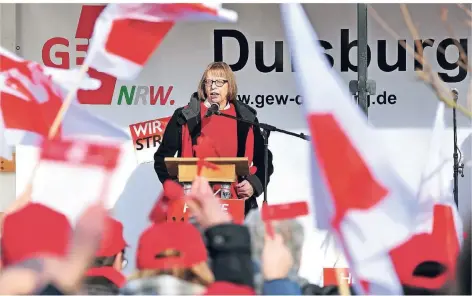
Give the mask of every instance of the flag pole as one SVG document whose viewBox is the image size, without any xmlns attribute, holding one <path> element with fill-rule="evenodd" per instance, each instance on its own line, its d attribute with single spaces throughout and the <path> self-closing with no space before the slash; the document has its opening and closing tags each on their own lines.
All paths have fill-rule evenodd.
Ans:
<svg viewBox="0 0 472 296">
<path fill-rule="evenodd" d="M 63 119 L 65 114 L 72 103 L 75 95 L 80 87 L 80 84 L 84 78 L 87 72 L 89 67 L 87 64 L 83 64 L 80 69 L 78 77 L 76 82 L 74 86 L 70 89 L 59 110 L 49 130 L 48 139 L 51 139 L 55 137 L 58 131 L 60 124 Z M 34 178 L 36 173 L 39 166 L 39 162 L 38 160 L 33 170 L 29 180 L 26 186 L 25 193 L 29 193 L 31 199 L 32 187 Z"/>
<path fill-rule="evenodd" d="M 72 103 L 73 99 L 77 92 L 84 77 L 87 72 L 89 67 L 87 64 L 83 64 L 80 69 L 79 73 L 78 78 L 75 85 L 70 89 L 59 110 L 56 116 L 52 125 L 49 130 L 48 138 L 51 139 L 55 137 L 58 131 L 60 124 L 63 119 L 65 114 Z"/>
</svg>

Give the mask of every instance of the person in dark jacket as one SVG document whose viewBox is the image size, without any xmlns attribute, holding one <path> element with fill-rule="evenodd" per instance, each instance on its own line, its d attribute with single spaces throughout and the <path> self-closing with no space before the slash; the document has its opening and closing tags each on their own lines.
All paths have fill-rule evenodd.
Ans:
<svg viewBox="0 0 472 296">
<path fill-rule="evenodd" d="M 129 280 L 123 291 L 123 295 L 138 294 L 170 294 L 179 295 L 186 294 L 196 295 L 200 294 L 209 295 L 254 295 L 254 271 L 251 256 L 251 248 L 250 235 L 247 227 L 231 223 L 232 219 L 228 212 L 221 210 L 220 201 L 213 196 L 212 188 L 204 177 L 197 177 L 192 184 L 189 205 L 206 238 L 206 249 L 200 231 L 189 223 L 172 223 L 166 222 L 152 225 L 144 231 L 139 240 L 136 258 L 136 266 L 138 270 Z M 195 285 L 192 292 L 182 287 L 182 281 Z M 162 279 L 171 275 L 175 280 L 171 282 Z M 166 282 L 173 285 L 164 291 Z M 195 284 L 202 286 L 207 289 L 199 289 Z M 211 259 L 210 266 L 206 263 Z M 161 285 L 161 290 L 155 287 Z"/>
<path fill-rule="evenodd" d="M 211 261 L 211 268 L 215 277 L 215 282 L 207 288 L 206 295 L 254 295 L 254 267 L 251 256 L 251 238 L 248 228 L 244 226 L 231 223 L 231 216 L 225 211 L 220 211 L 220 202 L 214 198 L 207 180 L 202 177 L 197 177 L 192 184 L 192 190 L 190 194 L 196 199 L 196 203 L 189 203 L 190 208 L 195 215 L 197 221 L 204 233 L 207 247 Z"/>
<path fill-rule="evenodd" d="M 126 242 L 123 236 L 123 227 L 122 223 L 107 215 L 105 222 L 104 236 L 100 242 L 100 248 L 96 253 L 96 257 L 92 266 L 86 273 L 86 278 L 84 282 L 84 289 L 88 295 L 119 295 L 119 289 L 123 287 L 126 282 L 126 278 L 122 273 L 122 269 L 126 266 L 127 262 L 125 255 Z"/>
<path fill-rule="evenodd" d="M 220 116 L 205 116 L 211 105 L 217 104 L 221 113 L 234 116 L 252 122 L 258 122 L 255 109 L 237 100 L 237 87 L 234 74 L 229 66 L 223 62 L 216 62 L 210 64 L 205 70 L 198 86 L 198 92 L 193 93 L 187 106 L 177 109 L 172 116 L 168 123 L 161 143 L 154 156 L 154 167 L 159 179 L 163 183 L 170 177 L 165 164 L 165 157 L 174 157 L 177 152 L 177 157 L 197 157 L 193 146 L 197 144 L 197 139 L 202 136 L 211 140 L 216 152 L 213 156 L 228 157 L 247 157 L 251 168 L 249 175 L 241 177 L 232 187 L 232 195 L 246 200 L 245 209 L 246 214 L 252 209 L 258 208 L 256 198 L 263 193 L 265 176 L 264 167 L 264 140 L 259 128 L 253 127 L 249 124 Z M 272 154 L 269 150 L 268 157 L 268 177 L 273 173 Z"/>
</svg>

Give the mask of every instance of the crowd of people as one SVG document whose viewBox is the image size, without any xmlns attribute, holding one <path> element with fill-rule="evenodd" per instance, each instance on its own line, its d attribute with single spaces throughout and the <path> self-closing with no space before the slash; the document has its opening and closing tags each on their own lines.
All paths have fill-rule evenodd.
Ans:
<svg viewBox="0 0 472 296">
<path fill-rule="evenodd" d="M 264 219 L 266 204 L 259 210 L 258 201 L 274 171 L 271 152 L 266 150 L 264 137 L 257 125 L 257 111 L 238 100 L 235 74 L 225 62 L 211 63 L 205 70 L 195 92 L 186 106 L 177 108 L 168 123 L 160 145 L 154 156 L 154 168 L 158 178 L 163 184 L 163 192 L 149 212 L 149 225 L 140 235 L 138 241 L 127 241 L 124 236 L 124 226 L 106 206 L 105 196 L 86 208 L 74 225 L 65 214 L 32 199 L 31 185 L 0 218 L 1 230 L 0 245 L 1 249 L 0 294 L 5 295 L 305 295 L 347 295 L 366 290 L 368 284 L 379 285 L 381 281 L 370 283 L 364 278 L 378 280 L 387 267 L 391 275 L 397 276 L 405 295 L 471 294 L 470 223 L 464 223 L 466 235 L 457 258 L 451 255 L 448 239 L 421 240 L 431 234 L 404 228 L 416 226 L 394 218 L 408 215 L 404 210 L 414 203 L 403 202 L 403 197 L 410 195 L 390 168 L 385 163 L 371 161 L 386 158 L 377 154 L 369 159 L 360 156 L 359 150 L 368 155 L 371 150 L 368 125 L 346 103 L 353 103 L 347 93 L 343 94 L 321 51 L 314 46 L 311 51 L 308 43 L 295 44 L 301 40 L 310 40 L 311 35 L 302 21 L 297 27 L 297 34 L 288 34 L 295 52 L 298 79 L 305 93 L 313 95 L 306 105 L 312 130 L 334 130 L 319 137 L 315 164 L 321 167 L 312 174 L 312 188 L 333 192 L 316 214 L 327 214 L 323 222 L 332 223 L 330 227 L 356 272 L 369 269 L 359 281 L 352 281 L 350 287 L 339 279 L 337 285 L 320 286 L 299 275 L 305 231 L 297 218 Z M 244 200 L 244 224 L 236 223 L 230 213 L 221 209 L 221 200 L 214 195 L 223 189 L 222 184 L 211 184 L 199 172 L 209 157 L 247 158 L 249 167 L 246 176 L 240 176 L 219 195 Z M 177 156 L 190 158 L 198 156 L 196 177 L 185 191 L 168 170 L 165 158 Z M 162 16 L 151 15 L 158 12 L 139 4 L 107 7 L 104 16 L 122 11 L 131 21 L 142 8 L 146 14 L 140 16 L 160 23 Z M 121 78 L 132 72 L 127 61 L 121 64 L 122 68 L 102 57 L 101 65 L 107 66 L 99 70 Z M 429 243 L 431 248 L 427 254 L 446 253 L 444 260 L 420 260 L 413 254 Z M 284 19 L 294 18 L 286 28 L 302 18 L 302 7 L 288 6 L 282 9 Z M 181 215 L 177 217 L 169 210 L 171 202 L 183 202 L 189 207 L 191 216 Z M 173 5 L 169 11 L 190 7 L 200 13 L 218 13 L 202 5 Z M 354 258 L 352 249 L 362 235 L 368 235 L 363 250 Z M 31 90 L 9 83 L 10 93 L 24 95 Z M 92 159 L 103 165 L 110 165 L 100 158 L 112 157 L 93 151 Z M 123 272 L 129 260 L 135 260 L 135 270 L 128 276 Z M 443 202 L 431 200 L 429 210 L 445 209 Z M 392 256 L 389 265 L 376 265 L 382 256 Z M 324 78 L 324 84 L 312 88 L 307 82 L 318 81 L 317 76 Z M 397 230 L 410 233 L 386 242 Z M 362 211 L 370 213 L 350 220 L 345 217 Z M 171 199 L 165 184 L 178 188 Z M 27 70 L 15 59 L 10 68 Z M 129 259 L 129 245 L 136 246 L 136 255 Z M 78 163 L 78 156 L 66 152 L 69 161 Z M 409 219 L 425 213 L 435 219 L 440 216 L 425 210 Z M 148 36 L 147 28 L 128 26 Z M 349 166 L 338 169 L 339 159 L 345 159 Z M 333 106 L 325 105 L 327 93 Z M 393 251 L 401 249 L 400 256 L 393 256 Z M 377 221 L 375 232 L 368 227 Z M 11 124 L 8 129 L 18 129 L 17 125 Z M 46 114 L 62 113 L 55 109 Z M 79 156 L 85 158 L 83 151 L 79 149 Z M 397 210 L 398 216 L 388 216 Z M 346 231 L 341 228 L 351 222 Z M 342 152 L 327 153 L 329 149 Z M 347 140 L 352 135 L 357 141 Z M 370 268 L 359 268 L 364 263 Z M 431 242 L 444 245 L 435 247 Z M 394 260 L 403 261 L 395 266 Z M 399 272 L 398 266 L 407 267 Z M 382 223 L 391 223 L 390 228 Z M 354 142 L 362 148 L 356 149 Z M 10 118 L 28 117 L 24 115 Z M 84 120 L 75 123 L 81 125 Z"/>
<path fill-rule="evenodd" d="M 140 236 L 138 242 L 127 242 L 123 236 L 123 225 L 110 214 L 100 202 L 91 206 L 84 213 L 73 228 L 66 216 L 43 205 L 30 201 L 27 191 L 2 219 L 1 251 L 2 267 L 0 275 L 0 294 L 18 295 L 29 294 L 52 295 L 78 294 L 101 295 L 135 295 L 140 294 L 169 295 L 332 295 L 342 294 L 337 286 L 319 287 L 298 276 L 304 238 L 304 229 L 296 219 L 272 221 L 275 236 L 269 236 L 259 210 L 250 211 L 243 225 L 234 224 L 230 215 L 220 209 L 220 200 L 214 197 L 212 188 L 204 177 L 196 177 L 189 194 L 193 202 L 188 204 L 192 210 L 194 221 L 180 221 L 167 217 L 166 221 L 154 221 Z M 470 295 L 470 240 L 466 240 L 457 263 L 456 280 L 437 290 L 404 285 L 405 294 L 417 295 L 440 294 L 461 294 Z M 439 268 L 440 264 L 436 262 L 424 262 L 415 276 L 428 278 L 441 276 L 449 271 Z M 137 244 L 136 271 L 126 278 L 122 271 L 128 261 L 126 251 L 129 244 Z M 350 293 L 355 294 L 352 288 Z"/>
<path fill-rule="evenodd" d="M 257 122 L 256 112 L 246 105 L 235 100 L 237 89 L 234 73 L 226 63 L 216 62 L 209 65 L 202 76 L 197 93 L 193 94 L 188 105 L 175 111 L 166 129 L 161 143 L 155 154 L 154 168 L 159 179 L 163 184 L 163 193 L 149 213 L 150 226 L 141 233 L 138 241 L 127 242 L 123 234 L 124 226 L 105 209 L 103 200 L 86 209 L 74 227 L 67 216 L 40 203 L 31 202 L 31 185 L 2 216 L 0 294 L 17 295 L 30 294 L 53 295 L 77 294 L 100 295 L 138 295 L 143 294 L 162 295 L 223 295 L 337 295 L 356 294 L 355 283 L 349 289 L 341 284 L 321 287 L 299 276 L 305 230 L 297 219 L 263 219 L 264 208 L 259 210 L 257 201 L 274 170 L 271 151 L 265 158 L 263 140 L 259 130 L 224 117 L 207 117 L 210 108 L 217 103 L 220 113 L 230 116 L 245 116 L 249 120 Z M 222 184 L 211 184 L 198 173 L 188 192 L 168 173 L 165 158 L 177 155 L 181 157 L 199 157 L 199 166 L 203 166 L 207 157 L 247 157 L 250 165 L 248 175 L 239 177 L 231 186 L 229 195 L 245 201 L 244 225 L 237 223 L 229 213 L 221 209 L 220 199 L 214 196 Z M 410 275 L 410 264 L 399 264 L 408 268 L 407 273 L 398 271 L 404 294 L 470 294 L 470 240 L 466 238 L 456 265 L 437 261 L 415 262 Z M 127 250 L 130 245 L 136 246 L 135 262 L 136 270 L 128 277 L 122 273 L 128 261 Z M 171 201 L 185 203 L 190 209 L 191 217 L 169 211 Z M 170 187 L 177 188 L 179 198 L 168 198 Z M 409 260 L 406 255 L 403 247 L 401 261 Z M 267 161 L 267 177 L 264 169 Z"/>
</svg>

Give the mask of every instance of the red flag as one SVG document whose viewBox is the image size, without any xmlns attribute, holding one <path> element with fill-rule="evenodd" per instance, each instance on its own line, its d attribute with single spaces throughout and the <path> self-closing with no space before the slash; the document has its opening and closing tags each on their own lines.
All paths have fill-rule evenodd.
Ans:
<svg viewBox="0 0 472 296">
<path fill-rule="evenodd" d="M 39 64 L 32 62 L 22 60 L 18 61 L 11 58 L 4 54 L 0 54 L 0 71 L 4 73 L 4 85 L 0 89 L 1 100 L 0 101 L 0 109 L 2 113 L 3 123 L 6 129 L 12 129 L 23 130 L 37 134 L 46 137 L 53 122 L 62 104 L 62 95 L 60 90 L 55 86 L 50 77 L 44 74 Z M 61 126 L 56 136 L 59 138 L 61 133 Z"/>
<path fill-rule="evenodd" d="M 307 202 L 293 202 L 291 203 L 280 204 L 274 205 L 270 205 L 270 206 L 265 203 L 263 207 L 262 216 L 263 221 L 271 220 L 278 220 L 293 219 L 302 216 L 308 215 L 309 211 Z"/>
<path fill-rule="evenodd" d="M 137 76 L 149 58 L 162 42 L 175 23 L 181 21 L 198 21 L 211 20 L 234 21 L 238 18 L 236 13 L 213 5 L 192 3 L 184 4 L 169 3 L 137 4 L 108 4 L 95 23 L 92 41 L 85 63 L 101 72 L 114 76 L 120 79 L 129 80 Z"/>
<path fill-rule="evenodd" d="M 346 136 L 346 134 L 334 118 L 332 114 L 317 114 L 315 113 L 308 116 L 308 121 L 311 131 L 317 131 L 313 133 L 313 143 L 319 163 L 323 166 L 327 183 L 331 191 L 333 201 L 335 208 L 335 214 L 331 222 L 334 228 L 338 228 L 347 211 L 356 210 L 365 210 L 373 207 L 381 201 L 388 193 L 387 189 L 375 179 L 371 171 L 350 141 Z"/>
<path fill-rule="evenodd" d="M 193 147 L 199 160 L 197 162 L 197 175 L 200 176 L 202 171 L 203 167 L 207 167 L 208 169 L 215 170 L 219 170 L 218 166 L 210 162 L 204 160 L 206 157 L 219 156 L 219 154 L 209 137 L 201 136 L 197 139 L 197 145 L 194 145 Z"/>
<path fill-rule="evenodd" d="M 58 75 L 62 77 L 68 76 L 73 70 L 64 70 L 59 73 L 49 75 L 50 69 L 33 62 L 22 59 L 0 47 L 0 126 L 4 127 L 6 141 L 10 146 L 21 144 L 38 145 L 40 138 L 48 137 L 49 130 L 57 115 L 63 102 L 64 94 L 66 79 L 62 79 L 61 85 L 57 81 L 61 81 L 56 76 Z M 96 135 L 115 138 L 129 139 L 127 133 L 104 120 L 91 114 L 76 103 L 72 103 L 62 120 L 55 138 L 83 135 Z"/>
<path fill-rule="evenodd" d="M 184 191 L 181 185 L 176 182 L 170 180 L 166 180 L 163 185 L 163 191 L 158 198 L 149 215 L 149 219 L 151 222 L 158 223 L 166 221 L 170 202 L 180 199 L 184 197 Z"/>
<path fill-rule="evenodd" d="M 359 294 L 380 293 L 398 294 L 403 291 L 393 268 L 388 252 L 411 237 L 414 223 L 413 216 L 417 207 L 413 200 L 414 195 L 390 164 L 381 139 L 374 133 L 365 116 L 352 99 L 348 90 L 326 60 L 322 48 L 316 40 L 319 39 L 301 5 L 297 4 L 282 4 L 281 8 L 287 39 L 293 52 L 297 83 L 304 98 L 303 104 L 307 117 L 307 122 L 312 136 L 313 156 L 312 163 L 313 187 L 317 226 L 337 233 L 336 238 L 345 251 L 351 269 L 357 279 L 356 287 Z M 316 87 L 312 87 L 313 81 L 324 81 Z M 362 281 L 371 283 L 367 292 Z"/>
<path fill-rule="evenodd" d="M 262 209 L 262 219 L 265 223 L 267 233 L 272 237 L 274 236 L 274 232 L 273 227 L 271 221 L 290 219 L 293 219 L 297 217 L 302 216 L 308 215 L 309 211 L 307 202 L 294 202 L 290 203 L 274 205 L 269 206 L 267 203 L 264 203 Z"/>
<path fill-rule="evenodd" d="M 455 228 L 452 209 L 447 205 L 435 204 L 433 212 L 433 229 L 432 233 L 423 233 L 417 234 L 401 245 L 390 252 L 391 257 L 398 275 L 402 283 L 413 286 L 418 286 L 433 289 L 439 289 L 449 280 L 455 277 L 456 262 L 460 247 Z M 444 273 L 439 276 L 432 277 L 413 275 L 417 266 L 427 261 L 440 263 L 446 267 Z"/>
<path fill-rule="evenodd" d="M 265 202 L 264 201 L 262 208 L 262 218 L 264 222 L 265 226 L 265 229 L 270 238 L 272 238 L 273 239 L 275 235 L 275 232 L 272 224 L 270 219 L 268 218 L 269 216 L 267 212 L 269 211 L 268 207 L 270 206 Z"/>
</svg>

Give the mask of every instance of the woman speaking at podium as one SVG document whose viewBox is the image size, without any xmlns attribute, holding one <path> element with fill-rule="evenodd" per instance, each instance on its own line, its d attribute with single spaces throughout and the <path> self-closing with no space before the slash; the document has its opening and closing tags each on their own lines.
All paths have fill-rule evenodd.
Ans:
<svg viewBox="0 0 472 296">
<path fill-rule="evenodd" d="M 252 166 L 250 175 L 239 178 L 238 182 L 232 185 L 232 193 L 245 200 L 245 214 L 258 207 L 256 198 L 262 194 L 264 189 L 264 142 L 260 129 L 230 118 L 219 116 L 206 116 L 209 109 L 212 105 L 217 104 L 220 112 L 257 123 L 256 110 L 237 100 L 237 87 L 234 73 L 225 62 L 214 62 L 209 65 L 204 72 L 198 86 L 198 91 L 191 95 L 189 105 L 176 109 L 165 130 L 162 141 L 154 156 L 154 167 L 159 179 L 162 183 L 170 178 L 164 161 L 165 157 L 174 157 L 176 153 L 180 157 L 195 157 L 195 152 L 193 148 L 200 136 L 204 136 L 210 139 L 220 157 L 247 157 Z M 272 155 L 269 150 L 268 165 L 269 180 L 273 172 Z"/>
</svg>

